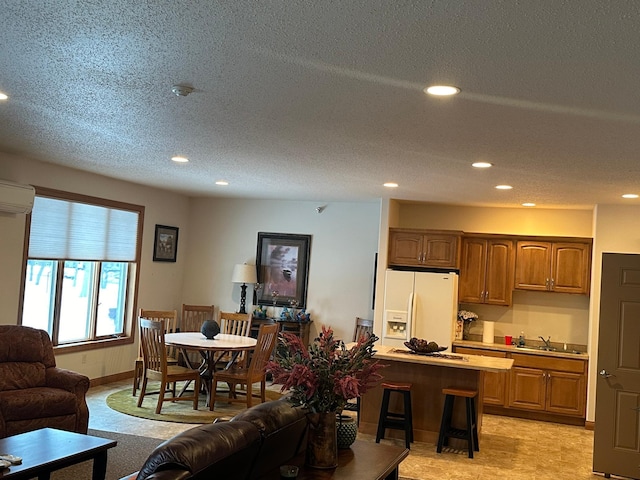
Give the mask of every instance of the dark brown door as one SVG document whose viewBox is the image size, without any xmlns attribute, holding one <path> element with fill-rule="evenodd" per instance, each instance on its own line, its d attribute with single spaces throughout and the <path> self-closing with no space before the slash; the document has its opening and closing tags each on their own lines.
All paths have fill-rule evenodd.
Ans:
<svg viewBox="0 0 640 480">
<path fill-rule="evenodd" d="M 608 476 L 613 474 L 638 479 L 640 475 L 640 255 L 603 253 L 598 353 L 593 469 Z"/>
</svg>

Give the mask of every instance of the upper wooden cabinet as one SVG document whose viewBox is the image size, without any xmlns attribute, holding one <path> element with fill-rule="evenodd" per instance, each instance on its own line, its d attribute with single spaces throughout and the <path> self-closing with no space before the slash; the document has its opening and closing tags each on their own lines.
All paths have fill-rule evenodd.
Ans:
<svg viewBox="0 0 640 480">
<path fill-rule="evenodd" d="M 463 237 L 462 242 L 461 265 L 459 287 L 459 301 L 467 303 L 480 303 L 510 306 L 512 301 L 514 258 L 513 240 L 504 238 Z"/>
<path fill-rule="evenodd" d="M 515 288 L 525 290 L 548 291 L 579 294 L 589 294 L 591 250 L 591 244 L 586 242 L 543 241 L 533 240 L 521 240 L 517 242 L 516 253 Z"/>
<path fill-rule="evenodd" d="M 446 268 L 459 268 L 459 253 L 461 232 L 455 232 L 424 230 L 396 229 L 389 229 L 389 252 L 388 261 L 389 265 Z"/>
</svg>

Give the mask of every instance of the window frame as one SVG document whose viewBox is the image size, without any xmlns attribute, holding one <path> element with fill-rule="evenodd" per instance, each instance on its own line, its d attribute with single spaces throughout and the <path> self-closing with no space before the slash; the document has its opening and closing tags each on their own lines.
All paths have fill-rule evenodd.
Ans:
<svg viewBox="0 0 640 480">
<path fill-rule="evenodd" d="M 142 255 L 142 242 L 145 208 L 144 206 L 97 197 L 38 186 L 34 185 L 37 196 L 49 197 L 73 202 L 90 204 L 105 207 L 137 212 L 138 216 L 137 242 L 134 262 L 130 262 L 129 274 L 132 278 L 127 282 L 126 305 L 127 309 L 125 315 L 122 335 L 111 337 L 103 337 L 71 343 L 54 345 L 54 350 L 66 353 L 103 348 L 133 343 L 135 339 L 135 330 L 138 294 L 139 290 L 140 270 Z M 23 256 L 17 324 L 21 325 L 24 305 L 25 282 L 27 273 L 27 266 L 31 225 L 31 212 L 26 217 L 23 250 Z M 60 307 L 60 299 L 56 297 L 56 308 Z M 54 323 L 53 330 L 59 329 L 59 324 Z M 55 259 L 59 262 L 66 259 Z"/>
</svg>

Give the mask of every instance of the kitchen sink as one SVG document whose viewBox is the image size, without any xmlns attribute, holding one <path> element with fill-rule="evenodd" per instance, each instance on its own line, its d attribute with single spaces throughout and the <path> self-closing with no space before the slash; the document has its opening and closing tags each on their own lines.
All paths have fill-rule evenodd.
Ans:
<svg viewBox="0 0 640 480">
<path fill-rule="evenodd" d="M 528 350 L 533 350 L 552 351 L 558 351 L 558 349 L 554 347 L 538 346 L 537 347 L 531 346 L 518 346 L 516 347 L 521 349 Z"/>
</svg>

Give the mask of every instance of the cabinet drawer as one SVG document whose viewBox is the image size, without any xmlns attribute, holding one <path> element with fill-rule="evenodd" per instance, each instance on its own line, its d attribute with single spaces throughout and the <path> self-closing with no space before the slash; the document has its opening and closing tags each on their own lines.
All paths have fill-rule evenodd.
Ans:
<svg viewBox="0 0 640 480">
<path fill-rule="evenodd" d="M 584 373 L 585 369 L 585 361 L 583 360 L 549 357 L 533 355 L 513 353 L 511 356 L 514 361 L 514 366 L 522 367 L 535 368 L 547 370 L 563 371 L 577 373 Z"/>
<path fill-rule="evenodd" d="M 467 347 L 455 347 L 455 353 L 475 355 L 486 356 L 490 357 L 503 358 L 507 358 L 507 353 L 498 351 Z"/>
</svg>

